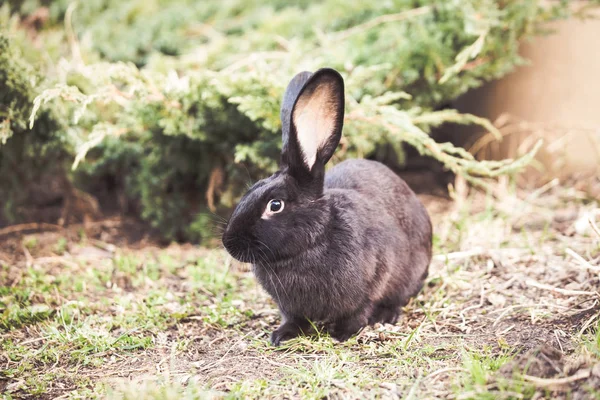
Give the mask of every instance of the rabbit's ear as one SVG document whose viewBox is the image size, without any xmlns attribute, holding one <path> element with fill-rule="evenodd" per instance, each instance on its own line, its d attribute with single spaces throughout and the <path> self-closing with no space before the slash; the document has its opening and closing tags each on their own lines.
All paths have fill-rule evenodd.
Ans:
<svg viewBox="0 0 600 400">
<path fill-rule="evenodd" d="M 280 116 L 282 123 L 282 132 L 284 145 L 288 143 L 289 137 L 290 126 L 292 110 L 298 96 L 303 87 L 313 74 L 313 73 L 306 71 L 297 74 L 289 83 L 284 94 L 280 112 Z"/>
<path fill-rule="evenodd" d="M 299 76 L 307 80 L 299 91 L 292 108 L 289 122 L 282 118 L 282 122 L 288 126 L 283 129 L 283 146 L 282 161 L 294 170 L 300 170 L 311 175 L 322 172 L 324 166 L 332 156 L 341 138 L 344 114 L 344 80 L 336 70 L 325 68 L 317 71 L 310 76 L 300 74 L 296 76 L 286 91 L 286 95 L 292 91 L 292 84 Z M 317 166 L 319 171 L 315 171 Z"/>
</svg>

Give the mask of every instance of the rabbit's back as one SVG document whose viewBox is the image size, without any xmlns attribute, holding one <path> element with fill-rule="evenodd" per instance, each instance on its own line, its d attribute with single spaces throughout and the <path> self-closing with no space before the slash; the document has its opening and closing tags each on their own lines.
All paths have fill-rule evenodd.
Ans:
<svg viewBox="0 0 600 400">
<path fill-rule="evenodd" d="M 354 190 L 364 196 L 365 200 L 378 204 L 384 210 L 394 216 L 403 230 L 410 230 L 416 233 L 421 233 L 422 239 L 431 240 L 431 223 L 425 208 L 407 184 L 388 167 L 378 162 L 364 159 L 352 159 L 343 162 L 330 169 L 325 175 L 325 189 L 341 189 Z"/>
<path fill-rule="evenodd" d="M 382 213 L 386 213 L 395 220 L 401 233 L 408 240 L 409 254 L 403 255 L 407 260 L 407 266 L 414 281 L 420 283 L 425 275 L 431 258 L 432 234 L 432 225 L 428 214 L 425 208 L 409 186 L 387 166 L 375 161 L 360 159 L 352 159 L 343 162 L 330 169 L 325 175 L 325 189 L 339 189 L 355 191 L 361 195 L 363 201 L 375 206 L 375 208 L 364 206 L 364 210 L 378 210 Z M 413 296 L 420 290 L 420 284 L 413 289 L 406 295 Z"/>
</svg>

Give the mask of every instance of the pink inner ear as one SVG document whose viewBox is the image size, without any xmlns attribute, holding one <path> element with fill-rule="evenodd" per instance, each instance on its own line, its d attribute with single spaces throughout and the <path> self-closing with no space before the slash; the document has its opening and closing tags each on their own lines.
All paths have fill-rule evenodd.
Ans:
<svg viewBox="0 0 600 400">
<path fill-rule="evenodd" d="M 333 134 L 336 119 L 335 98 L 333 85 L 324 83 L 317 86 L 311 94 L 303 94 L 298 100 L 294 108 L 293 117 L 294 124 L 296 128 L 299 144 L 302 150 L 307 167 L 311 169 L 316 161 L 317 151 L 325 145 L 329 137 Z"/>
</svg>

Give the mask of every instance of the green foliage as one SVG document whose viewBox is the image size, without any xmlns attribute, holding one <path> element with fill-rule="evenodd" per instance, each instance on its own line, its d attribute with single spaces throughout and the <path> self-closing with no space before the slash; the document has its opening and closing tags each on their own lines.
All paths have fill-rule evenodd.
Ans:
<svg viewBox="0 0 600 400">
<path fill-rule="evenodd" d="M 41 5 L 48 6 L 48 16 L 37 39 L 71 44 L 67 49 L 56 45 L 48 56 L 58 65 L 38 67 L 55 84 L 36 97 L 31 124 L 35 131 L 55 135 L 65 143 L 61 148 L 73 161 L 75 183 L 92 192 L 104 178 L 110 178 L 143 218 L 168 238 L 191 239 L 206 237 L 213 223 L 208 213 L 230 208 L 249 183 L 276 169 L 280 144 L 279 102 L 286 84 L 296 72 L 330 66 L 342 71 L 347 83 L 347 113 L 343 143 L 334 160 L 373 155 L 378 146 L 389 143 L 401 157 L 403 143 L 408 143 L 422 154 L 435 157 L 453 171 L 481 184 L 479 178 L 518 171 L 531 157 L 533 153 L 521 160 L 478 163 L 465 150 L 431 140 L 428 129 L 446 122 L 479 124 L 492 131 L 490 122 L 451 111 L 435 111 L 474 86 L 503 75 L 522 62 L 517 52 L 519 40 L 536 32 L 541 22 L 568 14 L 566 2 L 545 9 L 542 1 L 504 2 L 489 0 L 397 0 L 389 2 L 304 1 L 291 3 L 280 0 L 229 0 L 221 2 L 142 0 L 129 1 L 97 0 L 82 2 L 30 0 L 12 2 L 12 14 L 32 16 Z M 19 100 L 18 126 L 24 130 L 24 111 L 32 101 L 31 88 L 23 80 L 19 92 L 28 94 Z M 60 115 L 61 126 L 42 129 L 43 113 Z M 33 132 L 11 139 L 7 145 L 21 137 L 39 143 Z M 33 73 L 19 68 L 22 80 Z M 9 151 L 3 146 L 0 157 Z M 22 149 L 34 148 L 28 142 Z M 7 58 L 18 61 L 18 54 Z"/>
<path fill-rule="evenodd" d="M 23 218 L 21 207 L 32 201 L 31 193 L 26 184 L 35 182 L 51 184 L 51 178 L 64 174 L 63 169 L 66 154 L 73 154 L 69 151 L 68 138 L 60 128 L 60 123 L 54 112 L 48 109 L 43 109 L 37 114 L 35 127 L 30 131 L 27 125 L 32 103 L 40 87 L 41 80 L 37 71 L 22 56 L 7 34 L 0 30 L 0 198 L 0 221 L 16 222 Z"/>
</svg>

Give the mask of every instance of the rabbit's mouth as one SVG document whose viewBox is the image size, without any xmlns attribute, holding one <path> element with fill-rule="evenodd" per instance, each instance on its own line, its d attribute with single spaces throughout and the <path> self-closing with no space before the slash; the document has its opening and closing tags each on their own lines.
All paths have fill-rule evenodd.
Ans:
<svg viewBox="0 0 600 400">
<path fill-rule="evenodd" d="M 225 248 L 230 255 L 237 260 L 241 262 L 248 263 L 256 263 L 258 257 L 253 253 L 255 253 L 253 244 L 245 238 L 234 235 L 229 235 L 225 234 L 222 239 L 222 242 Z"/>
<path fill-rule="evenodd" d="M 256 264 L 269 264 L 278 261 L 281 255 L 259 240 L 252 240 L 248 238 L 231 235 L 224 235 L 222 241 L 225 248 L 232 257 L 241 262 Z"/>
</svg>

